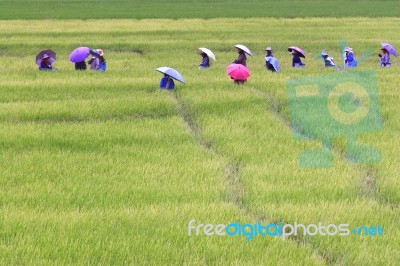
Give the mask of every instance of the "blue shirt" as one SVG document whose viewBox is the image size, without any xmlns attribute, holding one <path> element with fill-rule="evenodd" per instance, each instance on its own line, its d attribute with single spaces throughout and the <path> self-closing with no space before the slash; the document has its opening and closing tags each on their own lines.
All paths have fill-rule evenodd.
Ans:
<svg viewBox="0 0 400 266">
<path fill-rule="evenodd" d="M 350 52 L 346 54 L 346 58 L 345 61 L 346 67 L 357 67 L 358 63 L 355 59 L 354 56 L 355 55 L 351 52 Z"/>
<path fill-rule="evenodd" d="M 173 79 L 169 77 L 165 76 L 160 80 L 159 88 L 160 87 L 161 89 L 165 89 L 170 90 L 174 89 L 175 84 L 174 83 Z"/>
<path fill-rule="evenodd" d="M 304 65 L 301 60 L 299 55 L 298 54 L 294 54 L 293 57 L 292 61 L 292 65 L 294 68 L 296 64 L 300 65 Z"/>
<path fill-rule="evenodd" d="M 107 66 L 106 63 L 107 62 L 102 62 L 101 64 L 100 62 L 98 69 L 96 70 L 103 72 L 105 71 Z"/>
<path fill-rule="evenodd" d="M 106 61 L 104 57 L 105 56 L 100 56 L 99 59 L 99 65 L 97 71 L 103 72 L 106 71 L 107 66 Z"/>
<path fill-rule="evenodd" d="M 205 68 L 210 66 L 209 61 L 209 57 L 207 55 L 203 55 L 203 58 L 201 64 L 198 66 Z"/>
</svg>

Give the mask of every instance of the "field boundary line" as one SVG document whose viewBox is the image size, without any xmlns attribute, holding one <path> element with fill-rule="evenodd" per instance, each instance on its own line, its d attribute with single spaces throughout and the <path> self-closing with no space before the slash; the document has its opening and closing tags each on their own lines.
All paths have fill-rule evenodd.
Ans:
<svg viewBox="0 0 400 266">
<path fill-rule="evenodd" d="M 176 103 L 177 109 L 183 121 L 198 144 L 206 150 L 212 152 L 223 160 L 227 162 L 225 169 L 225 173 L 227 177 L 227 181 L 231 195 L 230 200 L 239 210 L 241 214 L 248 216 L 255 222 L 265 222 L 278 223 L 275 221 L 266 215 L 260 215 L 257 213 L 252 211 L 244 204 L 243 200 L 245 192 L 245 189 L 243 185 L 240 181 L 240 168 L 243 167 L 240 163 L 234 161 L 222 152 L 218 151 L 210 140 L 205 139 L 198 124 L 190 110 L 189 106 L 178 93 L 174 92 L 173 96 L 172 96 Z M 298 246 L 302 246 L 312 250 L 316 256 L 320 259 L 322 263 L 330 265 L 338 263 L 337 259 L 325 252 L 321 252 L 310 244 L 307 241 L 302 235 L 297 236 L 289 236 L 287 239 L 295 242 Z"/>
</svg>

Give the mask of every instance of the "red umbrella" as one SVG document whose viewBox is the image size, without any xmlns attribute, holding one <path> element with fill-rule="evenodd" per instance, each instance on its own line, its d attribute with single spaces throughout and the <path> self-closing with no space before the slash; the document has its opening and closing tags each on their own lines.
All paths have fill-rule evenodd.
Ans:
<svg viewBox="0 0 400 266">
<path fill-rule="evenodd" d="M 226 69 L 227 73 L 232 79 L 237 80 L 246 80 L 250 75 L 250 71 L 244 66 L 240 64 L 230 64 Z"/>
<path fill-rule="evenodd" d="M 294 46 L 290 46 L 289 48 L 288 46 L 288 51 L 291 52 L 294 50 L 295 51 L 299 53 L 301 55 L 299 56 L 305 58 L 305 53 L 301 48 Z"/>
</svg>

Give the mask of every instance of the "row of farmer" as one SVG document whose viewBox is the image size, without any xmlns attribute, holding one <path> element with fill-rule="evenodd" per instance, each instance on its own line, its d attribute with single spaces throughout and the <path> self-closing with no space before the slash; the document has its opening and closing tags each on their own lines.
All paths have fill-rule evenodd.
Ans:
<svg viewBox="0 0 400 266">
<path fill-rule="evenodd" d="M 107 66 L 103 50 L 101 49 L 91 49 L 87 47 L 79 47 L 72 51 L 69 58 L 71 62 L 75 64 L 75 70 L 87 70 L 87 64 L 89 64 L 91 70 L 103 72 L 106 70 Z M 56 53 L 52 50 L 42 50 L 36 57 L 36 63 L 40 70 L 59 70 L 53 66 L 53 64 L 56 60 Z M 85 61 L 91 54 L 91 58 L 87 62 Z"/>
<path fill-rule="evenodd" d="M 91 49 L 87 47 L 79 47 L 72 51 L 70 55 L 70 61 L 75 63 L 75 70 L 86 70 L 87 68 L 86 59 L 91 55 L 93 57 L 87 62 L 90 66 L 90 70 L 101 71 L 106 71 L 106 61 L 104 57 L 104 53 L 102 49 Z M 43 50 L 36 57 L 36 62 L 39 67 L 39 70 L 58 70 L 52 65 L 56 60 L 56 53 L 51 50 Z M 393 46 L 387 43 L 381 43 L 382 47 L 381 50 L 383 55 L 379 54 L 381 61 L 381 67 L 388 67 L 391 65 L 390 58 L 390 54 L 397 56 L 397 52 Z M 297 68 L 306 66 L 305 65 L 300 58 L 305 58 L 305 52 L 300 48 L 295 46 L 291 46 L 287 49 L 292 55 L 292 66 Z M 279 72 L 280 68 L 278 60 L 273 55 L 273 51 L 271 47 L 267 47 L 265 50 L 267 54 L 265 58 L 265 62 L 266 69 L 275 72 Z M 250 50 L 245 46 L 239 44 L 234 46 L 239 54 L 237 59 L 232 62 L 246 67 L 246 54 L 251 56 L 252 54 Z M 355 58 L 352 47 L 345 47 L 343 51 L 344 53 L 344 67 L 347 68 L 357 67 L 358 63 Z M 210 58 L 216 61 L 215 56 L 212 51 L 206 48 L 199 48 L 199 51 L 202 57 L 202 61 L 199 66 L 199 68 L 206 68 L 210 67 Z M 333 58 L 329 56 L 326 50 L 322 50 L 321 56 L 324 60 L 325 67 L 334 67 L 341 70 L 335 63 Z"/>
<path fill-rule="evenodd" d="M 252 56 L 250 49 L 243 45 L 239 44 L 234 46 L 239 56 L 226 68 L 227 73 L 236 84 L 243 84 L 251 74 L 246 63 L 247 59 L 246 55 Z M 174 79 L 184 83 L 182 75 L 174 69 L 167 67 L 161 67 L 156 70 L 164 74 L 160 82 L 159 88 L 170 90 L 174 88 Z M 387 43 L 381 43 L 382 48 L 380 49 L 383 55 L 379 54 L 381 61 L 380 63 L 382 67 L 390 67 L 390 55 L 399 56 L 393 46 Z M 270 46 L 266 48 L 265 65 L 266 69 L 273 72 L 279 72 L 280 68 L 278 60 L 273 55 L 273 50 Z M 292 56 L 292 66 L 296 68 L 304 67 L 305 65 L 301 60 L 301 58 L 305 58 L 305 53 L 301 48 L 294 46 L 290 46 L 288 49 Z M 344 68 L 353 68 L 358 66 L 358 62 L 355 58 L 352 48 L 346 46 L 343 50 Z M 214 54 L 209 48 L 197 48 L 202 58 L 199 68 L 204 69 L 210 67 L 210 58 L 215 61 L 216 59 Z M 338 70 L 344 69 L 341 67 L 337 66 L 333 58 L 329 56 L 326 50 L 322 50 L 321 55 L 325 67 L 332 67 Z"/>
<path fill-rule="evenodd" d="M 397 57 L 398 56 L 397 52 L 393 46 L 387 43 L 382 43 L 382 49 L 381 47 L 382 54 L 379 54 L 381 67 L 391 67 L 390 57 L 390 53 L 391 54 Z M 301 58 L 305 58 L 305 52 L 301 48 L 294 46 L 290 46 L 288 49 L 292 56 L 292 67 L 299 68 L 304 67 L 305 63 L 302 62 Z M 264 50 L 266 51 L 265 64 L 266 69 L 275 72 L 279 72 L 280 68 L 278 60 L 273 56 L 273 51 L 271 47 L 268 47 Z M 358 63 L 354 55 L 353 49 L 349 47 L 343 48 L 344 68 L 353 68 L 358 66 Z M 239 55 L 237 59 L 232 63 L 241 64 L 246 67 L 246 54 L 251 56 L 252 55 L 249 49 L 242 45 L 235 45 L 236 48 Z M 325 67 L 334 67 L 339 70 L 343 68 L 337 66 L 333 58 L 329 56 L 326 50 L 321 51 L 321 56 L 324 61 Z M 203 52 L 203 57 L 207 56 Z M 200 67 L 204 67 L 201 64 Z"/>
</svg>

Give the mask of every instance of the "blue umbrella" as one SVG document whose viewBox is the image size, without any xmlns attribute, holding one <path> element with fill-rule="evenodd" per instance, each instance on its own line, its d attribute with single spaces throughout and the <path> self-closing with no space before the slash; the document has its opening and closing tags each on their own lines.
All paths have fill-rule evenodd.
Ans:
<svg viewBox="0 0 400 266">
<path fill-rule="evenodd" d="M 169 76 L 174 79 L 185 84 L 184 79 L 180 73 L 174 69 L 169 67 L 160 67 L 155 70 L 157 71 L 164 74 Z"/>
<path fill-rule="evenodd" d="M 267 56 L 266 55 L 265 60 L 273 66 L 276 72 L 279 72 L 280 70 L 279 62 L 273 57 L 271 56 Z"/>
<path fill-rule="evenodd" d="M 398 55 L 396 50 L 393 46 L 388 43 L 382 42 L 381 44 L 382 48 L 383 48 L 389 52 L 391 54 L 397 57 Z"/>
</svg>

